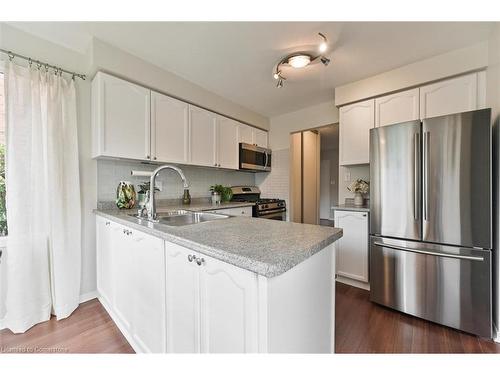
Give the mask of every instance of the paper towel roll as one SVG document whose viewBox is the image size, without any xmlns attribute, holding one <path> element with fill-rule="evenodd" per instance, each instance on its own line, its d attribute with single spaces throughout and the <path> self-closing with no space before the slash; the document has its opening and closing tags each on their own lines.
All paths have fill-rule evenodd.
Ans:
<svg viewBox="0 0 500 375">
<path fill-rule="evenodd" d="M 137 177 L 149 177 L 153 174 L 152 173 L 151 171 L 143 171 L 131 170 L 131 175 Z"/>
</svg>

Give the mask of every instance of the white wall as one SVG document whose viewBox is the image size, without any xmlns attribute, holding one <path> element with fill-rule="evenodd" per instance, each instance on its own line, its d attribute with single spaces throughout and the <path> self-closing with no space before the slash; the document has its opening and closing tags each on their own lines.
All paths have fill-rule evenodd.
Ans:
<svg viewBox="0 0 500 375">
<path fill-rule="evenodd" d="M 89 52 L 90 58 L 90 70 L 93 78 L 97 70 L 101 70 L 159 91 L 235 119 L 266 130 L 270 129 L 268 118 L 207 90 L 197 85 L 144 60 L 97 39 L 93 39 Z M 235 86 L 235 90 L 242 89 Z"/>
<path fill-rule="evenodd" d="M 269 139 L 270 147 L 274 150 L 288 149 L 290 145 L 289 135 L 293 132 L 309 129 L 331 124 L 338 122 L 338 110 L 335 106 L 333 100 L 328 102 L 308 107 L 300 110 L 277 116 L 270 118 L 270 124 Z"/>
<path fill-rule="evenodd" d="M 494 242 L 493 245 L 493 279 L 494 283 L 493 298 L 494 306 L 493 311 L 493 315 L 496 328 L 500 330 L 500 234 L 500 135 L 500 24 L 496 24 L 489 40 L 489 54 L 488 61 L 489 65 L 486 73 L 487 77 L 487 106 L 492 108 L 493 136 L 494 153 L 493 158 L 493 185 L 494 189 L 493 198 L 494 202 L 493 221 Z M 500 335 L 497 331 L 497 341 L 500 342 Z"/>
<path fill-rule="evenodd" d="M 340 106 L 352 102 L 361 100 L 377 96 L 410 87 L 417 86 L 429 82 L 471 71 L 483 69 L 488 65 L 488 42 L 485 41 L 465 48 L 455 50 L 423 60 L 358 81 L 335 88 L 335 105 Z"/>
</svg>

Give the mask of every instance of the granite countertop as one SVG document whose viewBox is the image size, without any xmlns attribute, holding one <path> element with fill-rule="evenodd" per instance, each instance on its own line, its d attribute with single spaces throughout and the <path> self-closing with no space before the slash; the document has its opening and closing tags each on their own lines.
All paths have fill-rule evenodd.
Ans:
<svg viewBox="0 0 500 375">
<path fill-rule="evenodd" d="M 355 204 L 343 204 L 339 205 L 333 206 L 330 208 L 334 210 L 351 211 L 366 212 L 370 212 L 370 209 L 368 205 L 358 206 L 353 205 Z"/>
<path fill-rule="evenodd" d="M 180 245 L 201 253 L 269 278 L 277 276 L 287 271 L 342 237 L 343 229 L 249 217 L 237 216 L 224 219 L 177 227 L 141 220 L 128 215 L 137 210 L 108 210 L 96 209 L 95 213 L 118 223 Z M 220 208 L 230 208 L 228 205 Z"/>
</svg>

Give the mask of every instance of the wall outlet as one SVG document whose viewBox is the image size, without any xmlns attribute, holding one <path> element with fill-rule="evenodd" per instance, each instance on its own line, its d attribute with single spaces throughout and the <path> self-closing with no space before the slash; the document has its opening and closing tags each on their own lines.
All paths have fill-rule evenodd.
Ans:
<svg viewBox="0 0 500 375">
<path fill-rule="evenodd" d="M 162 191 L 162 181 L 160 181 L 156 180 L 155 183 L 155 187 L 160 191 Z"/>
<path fill-rule="evenodd" d="M 351 180 L 351 174 L 349 170 L 346 170 L 344 174 L 344 181 L 346 182 L 350 182 Z"/>
</svg>

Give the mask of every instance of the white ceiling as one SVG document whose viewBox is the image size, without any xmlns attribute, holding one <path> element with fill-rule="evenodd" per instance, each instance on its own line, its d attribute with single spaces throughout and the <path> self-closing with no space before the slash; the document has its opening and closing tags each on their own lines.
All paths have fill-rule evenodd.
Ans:
<svg viewBox="0 0 500 375">
<path fill-rule="evenodd" d="M 439 23 L 421 22 L 416 23 L 364 22 L 264 22 L 260 23 L 228 22 L 83 22 L 52 23 L 14 22 L 8 24 L 69 48 L 85 53 L 92 37 L 98 38 L 189 80 L 213 92 L 266 116 L 278 115 L 333 99 L 335 87 L 454 49 L 466 46 L 487 39 L 492 23 L 452 22 Z M 319 64 L 290 72 L 284 88 L 277 89 L 272 75 L 273 65 L 288 53 L 306 47 L 316 46 L 319 41 L 318 32 L 325 33 L 330 42 L 330 64 L 327 68 Z"/>
</svg>

